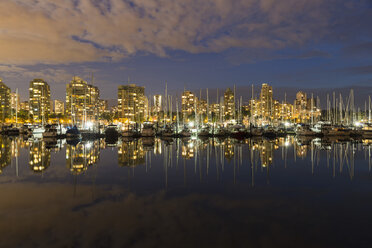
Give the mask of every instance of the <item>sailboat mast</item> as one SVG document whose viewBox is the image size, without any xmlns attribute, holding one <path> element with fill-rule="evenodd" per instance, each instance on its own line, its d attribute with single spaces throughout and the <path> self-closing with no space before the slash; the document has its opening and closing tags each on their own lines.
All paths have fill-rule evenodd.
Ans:
<svg viewBox="0 0 372 248">
<path fill-rule="evenodd" d="M 369 115 L 368 122 L 371 123 L 371 98 L 369 95 Z"/>
<path fill-rule="evenodd" d="M 16 88 L 16 126 L 17 128 L 18 121 L 17 117 L 18 111 L 18 88 Z"/>
</svg>

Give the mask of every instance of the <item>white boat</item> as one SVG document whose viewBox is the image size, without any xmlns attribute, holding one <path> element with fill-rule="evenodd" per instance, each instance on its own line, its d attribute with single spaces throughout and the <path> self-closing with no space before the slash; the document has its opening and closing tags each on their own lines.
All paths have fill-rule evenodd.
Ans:
<svg viewBox="0 0 372 248">
<path fill-rule="evenodd" d="M 44 132 L 45 132 L 45 130 L 44 126 L 34 126 L 30 129 L 32 130 L 32 135 L 37 138 L 41 138 L 42 137 Z"/>
</svg>

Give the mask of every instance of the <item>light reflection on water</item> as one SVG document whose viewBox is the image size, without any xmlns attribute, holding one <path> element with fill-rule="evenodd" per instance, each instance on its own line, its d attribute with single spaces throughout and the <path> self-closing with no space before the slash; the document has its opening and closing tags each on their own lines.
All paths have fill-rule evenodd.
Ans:
<svg viewBox="0 0 372 248">
<path fill-rule="evenodd" d="M 371 217 L 371 158 L 372 142 L 367 140 L 351 141 L 327 140 L 287 137 L 270 140 L 266 139 L 171 139 L 163 140 L 158 138 L 122 139 L 116 144 L 107 144 L 104 140 L 86 141 L 69 144 L 64 140 L 54 141 L 12 139 L 0 135 L 0 183 L 2 187 L 3 203 L 0 207 L 1 224 L 0 230 L 7 239 L 0 240 L 0 247 L 22 246 L 77 247 L 124 246 L 128 247 L 169 246 L 212 246 L 216 247 L 239 246 L 327 247 L 334 246 L 340 247 L 361 246 L 368 244 L 367 226 Z M 345 224 L 352 225 L 353 230 L 344 229 Z M 335 230 L 334 235 L 327 233 L 330 229 Z"/>
</svg>

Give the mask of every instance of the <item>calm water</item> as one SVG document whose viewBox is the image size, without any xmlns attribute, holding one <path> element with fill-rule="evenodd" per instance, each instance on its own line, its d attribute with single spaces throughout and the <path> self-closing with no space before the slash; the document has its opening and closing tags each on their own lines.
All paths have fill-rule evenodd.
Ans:
<svg viewBox="0 0 372 248">
<path fill-rule="evenodd" d="M 0 247 L 371 247 L 372 195 L 372 141 L 342 142 L 335 140 L 297 140 L 292 137 L 271 140 L 259 139 L 239 141 L 230 139 L 180 140 L 141 139 L 137 140 L 121 140 L 116 144 L 106 144 L 104 139 L 70 145 L 63 141 L 56 143 L 40 141 L 27 141 L 0 136 L 1 157 L 0 162 L 1 203 L 0 208 Z"/>
</svg>

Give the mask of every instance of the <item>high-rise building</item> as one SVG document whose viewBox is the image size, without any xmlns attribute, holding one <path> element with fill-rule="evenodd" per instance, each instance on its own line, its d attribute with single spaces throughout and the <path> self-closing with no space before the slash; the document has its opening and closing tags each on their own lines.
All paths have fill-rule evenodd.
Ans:
<svg viewBox="0 0 372 248">
<path fill-rule="evenodd" d="M 198 103 L 197 104 L 198 109 L 196 110 L 198 110 L 198 114 L 206 114 L 207 112 L 207 101 L 205 100 L 199 99 Z"/>
<path fill-rule="evenodd" d="M 30 106 L 28 101 L 24 101 L 20 103 L 20 109 L 22 110 L 29 111 L 30 110 Z"/>
<path fill-rule="evenodd" d="M 11 107 L 14 111 L 18 110 L 19 112 L 20 108 L 20 97 L 18 93 L 14 92 L 12 92 L 11 95 Z"/>
<path fill-rule="evenodd" d="M 54 100 L 54 113 L 57 114 L 64 114 L 65 110 L 65 106 L 64 101 L 58 100 Z"/>
<path fill-rule="evenodd" d="M 162 110 L 162 95 L 154 95 L 154 112 L 157 113 L 161 112 Z"/>
<path fill-rule="evenodd" d="M 99 102 L 99 112 L 102 113 L 109 112 L 108 105 L 108 100 L 100 99 Z"/>
<path fill-rule="evenodd" d="M 224 112 L 225 120 L 229 120 L 234 118 L 235 114 L 235 99 L 234 92 L 229 88 L 228 87 L 224 94 Z"/>
<path fill-rule="evenodd" d="M 5 85 L 0 78 L 0 121 L 4 123 L 7 118 L 10 118 L 11 110 L 10 106 L 11 100 L 11 92 L 10 88 Z"/>
<path fill-rule="evenodd" d="M 285 120 L 291 120 L 293 116 L 293 105 L 289 103 L 285 102 L 281 104 L 281 112 L 280 117 L 282 121 Z"/>
<path fill-rule="evenodd" d="M 307 96 L 305 92 L 300 91 L 298 92 L 297 92 L 295 101 L 294 102 L 294 118 L 297 119 L 298 122 L 302 122 L 308 119 L 307 114 L 307 102 L 308 104 Z"/>
<path fill-rule="evenodd" d="M 81 78 L 75 76 L 72 80 L 66 87 L 66 112 L 67 116 L 71 118 L 73 124 L 85 127 L 90 123 L 94 122 L 98 120 L 99 112 L 98 104 L 99 102 L 99 88 L 89 84 Z"/>
<path fill-rule="evenodd" d="M 271 120 L 273 113 L 273 93 L 272 86 L 267 85 L 269 84 L 264 83 L 262 86 L 260 96 L 260 107 L 261 117 L 264 122 L 267 122 Z"/>
<path fill-rule="evenodd" d="M 29 91 L 29 97 L 30 113 L 33 117 L 34 122 L 41 122 L 47 119 L 50 112 L 50 88 L 47 82 L 42 79 L 35 79 L 30 82 Z"/>
<path fill-rule="evenodd" d="M 118 114 L 120 121 L 124 122 L 128 121 L 139 122 L 143 121 L 145 117 L 145 88 L 141 86 L 137 86 L 134 84 L 127 85 L 122 85 L 118 87 Z"/>
<path fill-rule="evenodd" d="M 190 91 L 184 91 L 182 95 L 181 106 L 182 104 L 182 113 L 184 117 L 185 118 L 186 118 L 193 113 L 195 109 L 195 105 L 197 100 L 196 96 Z"/>
</svg>

